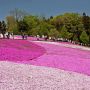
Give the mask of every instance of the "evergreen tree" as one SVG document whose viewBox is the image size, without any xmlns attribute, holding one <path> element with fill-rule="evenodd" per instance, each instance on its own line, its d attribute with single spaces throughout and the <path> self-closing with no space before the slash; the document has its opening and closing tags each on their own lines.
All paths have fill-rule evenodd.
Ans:
<svg viewBox="0 0 90 90">
<path fill-rule="evenodd" d="M 83 31 L 80 36 L 80 41 L 81 39 L 82 43 L 87 44 L 89 43 L 89 37 L 85 31 Z"/>
</svg>

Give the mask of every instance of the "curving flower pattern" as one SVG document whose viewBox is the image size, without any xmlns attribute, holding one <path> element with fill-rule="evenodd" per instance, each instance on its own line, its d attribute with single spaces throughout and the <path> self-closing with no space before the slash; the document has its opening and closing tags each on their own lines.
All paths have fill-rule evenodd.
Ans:
<svg viewBox="0 0 90 90">
<path fill-rule="evenodd" d="M 3 60 L 18 62 L 21 61 L 28 61 L 36 58 L 44 54 L 45 53 L 45 49 L 31 42 L 29 42 L 26 40 L 2 40 L 1 38 L 0 43 L 0 60 L 4 61 Z"/>
</svg>

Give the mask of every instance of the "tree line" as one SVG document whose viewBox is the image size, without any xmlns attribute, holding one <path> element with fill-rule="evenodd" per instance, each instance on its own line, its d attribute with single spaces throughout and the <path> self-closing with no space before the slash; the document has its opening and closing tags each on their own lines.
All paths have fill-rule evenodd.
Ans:
<svg viewBox="0 0 90 90">
<path fill-rule="evenodd" d="M 24 13 L 17 10 L 17 14 L 11 15 L 6 17 L 6 23 L 7 31 L 12 32 L 15 34 L 19 34 L 24 33 L 28 35 L 34 36 L 39 35 L 41 38 L 42 36 L 43 35 L 49 37 L 47 38 L 51 37 L 53 39 L 63 38 L 65 40 L 71 40 L 71 42 L 74 41 L 76 43 L 82 43 L 86 45 L 90 45 L 90 17 L 84 13 L 81 15 L 77 13 L 65 13 L 61 15 L 53 16 L 52 16 L 48 18 L 46 18 L 42 16 L 36 16 L 27 14 L 23 14 Z M 0 23 L 0 28 L 1 28 L 1 24 Z M 23 15 L 23 17 L 21 16 L 19 15 Z M 6 32 L 2 32 L 3 34 Z M 16 12 L 15 10 L 14 14 Z M 21 12 L 22 14 L 20 14 Z M 18 16 L 15 16 L 16 15 Z M 1 32 L 1 29 L 0 30 Z"/>
</svg>

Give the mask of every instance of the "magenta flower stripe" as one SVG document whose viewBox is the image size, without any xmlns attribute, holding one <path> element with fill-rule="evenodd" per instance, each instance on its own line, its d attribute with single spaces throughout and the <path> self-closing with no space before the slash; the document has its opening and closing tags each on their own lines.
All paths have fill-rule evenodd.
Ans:
<svg viewBox="0 0 90 90">
<path fill-rule="evenodd" d="M 44 54 L 45 53 L 45 49 L 40 46 L 37 45 L 32 43 L 25 40 L 0 40 L 0 60 L 3 61 L 4 60 L 17 62 L 21 61 L 25 62 L 23 61 L 29 61 L 38 57 Z"/>
</svg>

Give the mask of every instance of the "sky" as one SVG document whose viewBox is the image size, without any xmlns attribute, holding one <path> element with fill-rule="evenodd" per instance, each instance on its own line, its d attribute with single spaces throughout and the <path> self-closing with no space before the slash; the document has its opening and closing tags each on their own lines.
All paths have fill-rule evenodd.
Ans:
<svg viewBox="0 0 90 90">
<path fill-rule="evenodd" d="M 47 17 L 52 16 L 53 16 L 65 13 L 66 12 L 73 12 L 83 14 L 81 13 L 86 12 L 89 16 L 90 14 L 90 0 L 0 0 L 0 20 L 3 20 L 8 14 L 9 16 L 9 13 L 10 11 L 15 9 L 16 8 L 26 11 L 26 12 L 31 14 L 34 15 L 39 15 L 43 16 L 42 15 Z"/>
</svg>

